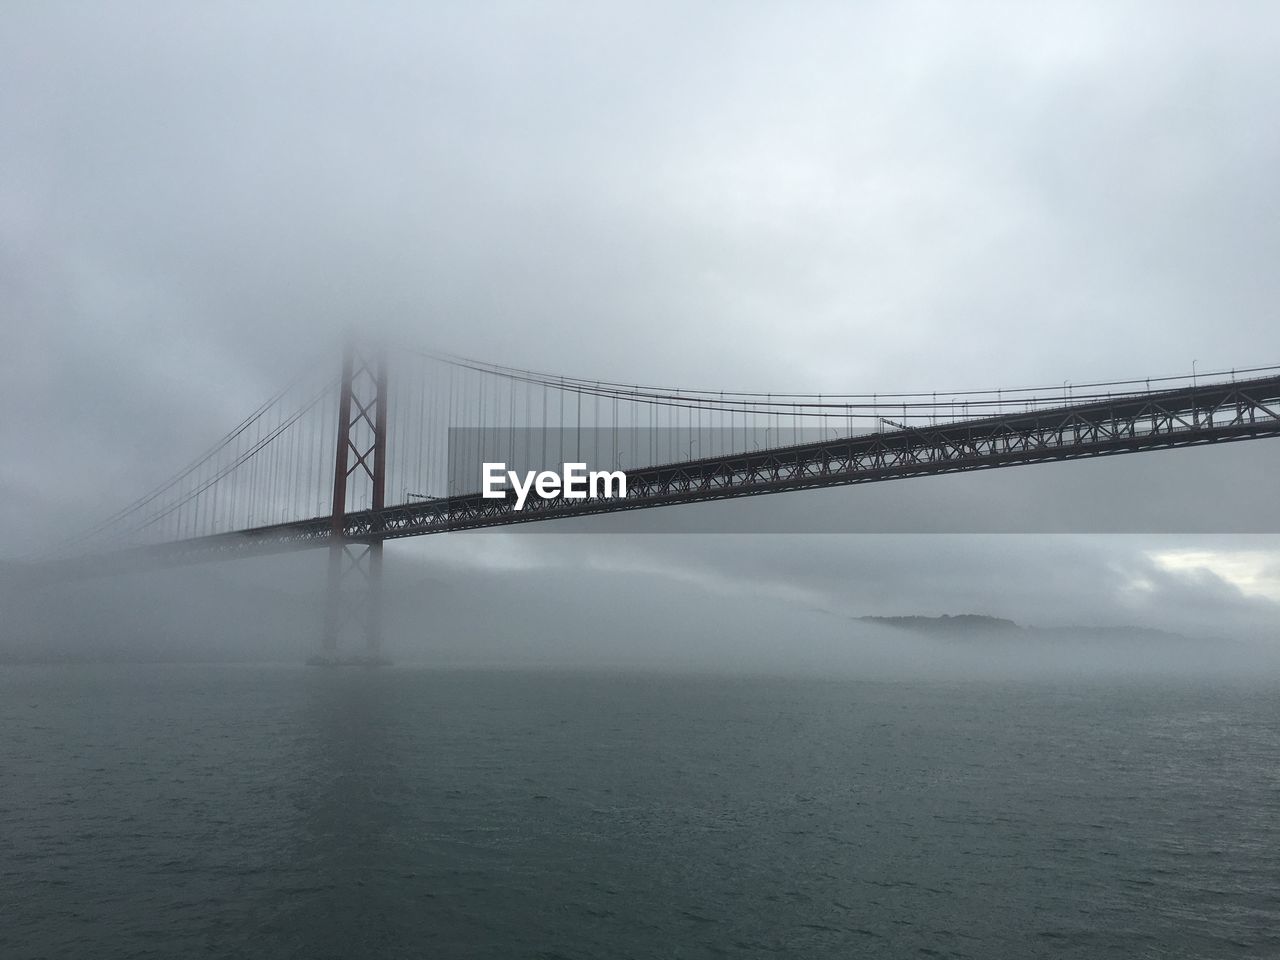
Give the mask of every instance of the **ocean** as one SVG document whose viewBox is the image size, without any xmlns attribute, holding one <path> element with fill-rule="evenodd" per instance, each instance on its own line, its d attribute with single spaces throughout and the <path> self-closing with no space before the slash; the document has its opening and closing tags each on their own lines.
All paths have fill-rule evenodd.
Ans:
<svg viewBox="0 0 1280 960">
<path fill-rule="evenodd" d="M 1280 688 L 1270 682 L 1077 680 L 928 682 L 411 668 L 329 670 L 290 665 L 134 665 L 0 666 L 0 958 L 559 958 L 862 957 L 1083 958 L 1280 957 Z"/>
</svg>

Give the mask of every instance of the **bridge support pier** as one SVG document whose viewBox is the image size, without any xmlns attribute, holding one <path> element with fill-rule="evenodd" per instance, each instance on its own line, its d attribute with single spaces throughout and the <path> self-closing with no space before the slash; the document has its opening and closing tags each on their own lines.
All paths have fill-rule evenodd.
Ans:
<svg viewBox="0 0 1280 960">
<path fill-rule="evenodd" d="M 385 356 L 363 353 L 353 344 L 348 345 L 344 354 L 338 413 L 328 571 L 322 653 L 311 662 L 322 664 L 372 664 L 381 662 L 382 635 L 381 590 L 383 543 L 377 532 L 357 539 L 346 536 L 346 517 L 349 500 L 364 493 L 357 486 L 367 487 L 369 507 L 376 511 L 385 507 L 387 412 L 387 377 Z M 349 648 L 356 643 L 364 649 L 359 653 Z M 364 483 L 351 484 L 353 476 Z"/>
</svg>

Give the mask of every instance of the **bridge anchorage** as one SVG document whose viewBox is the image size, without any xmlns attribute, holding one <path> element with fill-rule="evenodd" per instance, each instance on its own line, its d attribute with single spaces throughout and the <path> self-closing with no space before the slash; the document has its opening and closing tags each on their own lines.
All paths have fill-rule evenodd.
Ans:
<svg viewBox="0 0 1280 960">
<path fill-rule="evenodd" d="M 863 395 L 771 394 L 643 386 L 552 375 L 424 351 L 348 344 L 339 378 L 323 370 L 305 372 L 175 476 L 32 566 L 33 575 L 66 578 L 317 548 L 329 550 L 319 649 L 311 663 L 381 664 L 383 544 L 389 539 L 887 480 L 1179 448 L 1280 436 L 1280 367 L 1032 388 Z M 486 497 L 483 465 L 500 461 L 522 476 L 585 462 L 589 469 L 625 470 L 625 495 Z"/>
</svg>

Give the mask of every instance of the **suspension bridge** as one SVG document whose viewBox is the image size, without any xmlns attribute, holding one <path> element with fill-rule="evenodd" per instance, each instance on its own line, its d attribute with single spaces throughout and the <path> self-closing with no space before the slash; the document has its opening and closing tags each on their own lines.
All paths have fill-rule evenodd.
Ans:
<svg viewBox="0 0 1280 960">
<path fill-rule="evenodd" d="M 206 452 L 160 485 L 54 551 L 44 564 L 69 575 L 322 547 L 330 551 L 323 648 L 328 658 L 354 643 L 375 658 L 381 646 L 380 599 L 383 544 L 387 539 L 911 477 L 1280 436 L 1280 367 L 1261 367 L 1199 375 L 1028 388 L 857 395 L 785 394 L 685 389 L 558 376 L 421 350 L 376 348 L 350 344 L 338 370 L 307 370 L 254 411 Z M 518 510 L 514 496 L 486 497 L 481 491 L 482 465 L 491 461 L 533 472 L 574 462 L 626 473 L 626 497 L 533 497 Z"/>
</svg>

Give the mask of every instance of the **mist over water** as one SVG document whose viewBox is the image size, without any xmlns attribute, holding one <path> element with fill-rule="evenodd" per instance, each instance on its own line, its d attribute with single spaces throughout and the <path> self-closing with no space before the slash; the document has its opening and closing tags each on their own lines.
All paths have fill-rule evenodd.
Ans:
<svg viewBox="0 0 1280 960">
<path fill-rule="evenodd" d="M 1280 688 L 1274 682 L 1100 681 L 861 681 L 547 671 L 323 671 L 294 666 L 125 666 L 0 668 L 0 822 L 4 823 L 0 949 L 6 957 L 363 956 L 547 957 L 880 956 L 1270 957 L 1280 950 L 1280 836 L 1273 808 L 1280 726 Z"/>
<path fill-rule="evenodd" d="M 1101 538 L 1103 547 L 1066 538 L 707 537 L 446 537 L 424 552 L 389 551 L 383 597 L 384 651 L 394 662 L 435 667 L 635 670 L 714 674 L 900 679 L 1131 677 L 1280 677 L 1280 647 L 1275 643 L 1276 603 L 1211 576 L 1172 577 L 1143 559 L 1149 541 L 1140 537 L 1126 558 L 1123 538 Z M 0 583 L 6 618 L 0 637 L 0 662 L 231 661 L 300 663 L 318 650 L 325 617 L 325 551 L 64 582 Z M 1134 605 L 1128 581 L 1151 578 Z"/>
</svg>

